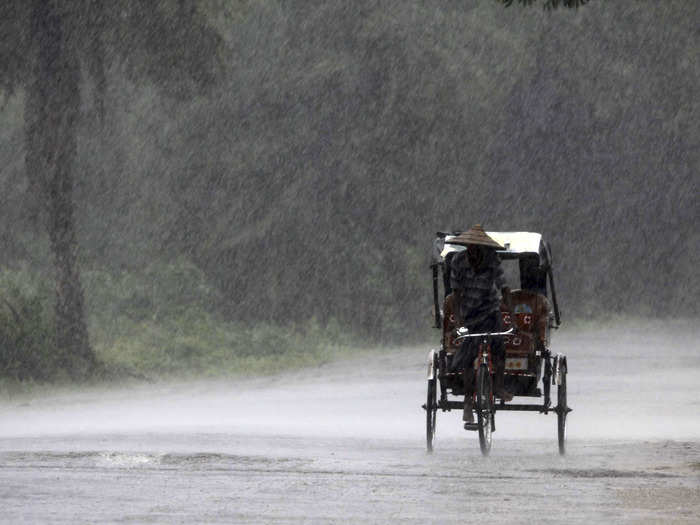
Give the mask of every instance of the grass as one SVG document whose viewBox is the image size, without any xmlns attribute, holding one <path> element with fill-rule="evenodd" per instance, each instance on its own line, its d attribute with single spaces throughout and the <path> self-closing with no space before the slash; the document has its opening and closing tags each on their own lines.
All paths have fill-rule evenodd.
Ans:
<svg viewBox="0 0 700 525">
<path fill-rule="evenodd" d="M 268 324 L 249 326 L 223 321 L 208 313 L 200 312 L 187 319 L 133 320 L 123 317 L 116 319 L 108 328 L 92 326 L 91 335 L 101 370 L 86 384 L 117 383 L 122 384 L 203 379 L 258 375 L 271 375 L 299 368 L 318 366 L 362 350 L 362 345 L 340 344 L 344 337 L 334 337 L 332 328 L 321 327 L 312 321 L 302 328 L 281 327 Z M 0 396 L 12 397 L 55 387 L 69 387 L 72 383 L 66 374 L 56 373 L 49 377 L 19 379 L 11 376 L 0 377 Z"/>
<path fill-rule="evenodd" d="M 327 328 L 323 329 L 313 322 L 302 328 L 283 327 L 267 324 L 249 326 L 217 319 L 215 315 L 200 311 L 190 312 L 183 318 L 169 318 L 161 320 L 135 320 L 120 318 L 112 327 L 118 333 L 105 334 L 103 329 L 95 328 L 95 349 L 108 374 L 114 376 L 127 376 L 149 379 L 220 377 L 241 374 L 270 374 L 293 368 L 322 364 L 350 352 L 350 345 L 341 345 Z"/>
<path fill-rule="evenodd" d="M 319 365 L 352 353 L 364 343 L 346 343 L 350 337 L 341 331 L 337 322 L 322 326 L 313 318 L 303 325 L 281 326 L 268 323 L 246 324 L 223 319 L 213 306 L 221 300 L 196 268 L 185 260 L 177 260 L 166 264 L 153 264 L 139 273 L 129 272 L 113 273 L 100 269 L 83 272 L 89 333 L 101 367 L 90 382 L 179 380 L 279 373 L 286 370 Z M 0 395 L 27 392 L 46 386 L 70 385 L 70 380 L 58 361 L 53 343 L 53 293 L 48 278 L 25 269 L 0 272 L 0 340 Z"/>
<path fill-rule="evenodd" d="M 314 319 L 301 326 L 281 326 L 262 322 L 247 324 L 224 319 L 218 313 L 215 305 L 221 304 L 221 297 L 208 283 L 203 273 L 185 259 L 152 264 L 140 273 L 126 272 L 115 274 L 100 270 L 85 273 L 86 293 L 89 309 L 89 328 L 95 350 L 106 371 L 107 376 L 129 376 L 151 379 L 174 378 L 215 377 L 239 374 L 266 374 L 326 362 L 349 350 L 349 346 L 338 343 L 347 340 L 334 322 L 322 327 Z"/>
</svg>

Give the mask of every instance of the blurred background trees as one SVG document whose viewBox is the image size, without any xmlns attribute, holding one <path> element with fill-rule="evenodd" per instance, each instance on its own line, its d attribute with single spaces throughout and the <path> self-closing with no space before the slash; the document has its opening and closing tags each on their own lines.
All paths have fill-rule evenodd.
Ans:
<svg viewBox="0 0 700 525">
<path fill-rule="evenodd" d="M 125 65 L 131 78 L 150 80 L 183 98 L 192 97 L 193 90 L 202 91 L 214 81 L 210 71 L 211 57 L 220 39 L 206 25 L 191 2 L 155 5 L 148 2 L 128 1 L 105 4 L 91 0 L 60 2 L 49 0 L 33 0 L 29 2 L 10 0 L 3 5 L 2 19 L 3 39 L 6 55 L 2 63 L 3 86 L 7 96 L 19 91 L 24 99 L 25 172 L 27 179 L 27 190 L 21 202 L 31 223 L 43 222 L 48 234 L 55 284 L 54 337 L 55 362 L 74 379 L 85 378 L 94 372 L 97 360 L 89 339 L 84 309 L 84 297 L 79 268 L 74 189 L 76 178 L 87 179 L 91 174 L 80 171 L 77 161 L 79 127 L 85 129 L 91 121 L 100 138 L 105 115 L 106 68 L 114 64 Z M 93 94 L 91 116 L 88 104 L 81 104 L 81 91 Z M 189 40 L 197 40 L 198 50 L 184 44 Z"/>
<path fill-rule="evenodd" d="M 313 319 L 322 325 L 338 323 L 349 332 L 377 341 L 423 337 L 430 323 L 429 256 L 433 232 L 481 223 L 489 230 L 539 230 L 551 241 L 564 320 L 607 317 L 612 314 L 697 317 L 695 265 L 700 238 L 696 231 L 699 118 L 697 97 L 700 6 L 693 2 L 597 2 L 576 10 L 504 9 L 497 1 L 474 5 L 458 0 L 416 5 L 400 2 L 286 2 L 270 0 L 219 2 L 113 2 L 99 19 L 99 60 L 80 58 L 73 198 L 80 267 L 120 277 L 183 258 L 199 270 L 212 294 L 205 308 L 225 320 L 295 326 Z M 23 61 L 30 33 L 11 22 L 28 14 L 23 2 L 5 2 L 18 13 L 1 17 L 3 31 L 21 29 L 2 41 L 2 84 L 0 264 L 46 271 L 48 238 L 33 224 L 28 204 L 34 196 L 26 182 L 24 105 L 29 94 Z M 87 301 L 97 308 L 95 291 L 86 286 Z"/>
</svg>

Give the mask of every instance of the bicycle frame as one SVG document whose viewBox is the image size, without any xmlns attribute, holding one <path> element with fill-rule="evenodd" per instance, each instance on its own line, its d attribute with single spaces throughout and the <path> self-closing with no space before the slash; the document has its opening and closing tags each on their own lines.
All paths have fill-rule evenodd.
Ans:
<svg viewBox="0 0 700 525">
<path fill-rule="evenodd" d="M 515 333 L 513 327 L 506 331 L 498 332 L 489 332 L 473 334 L 469 333 L 468 328 L 461 327 L 456 330 L 458 335 L 455 339 L 456 343 L 469 338 L 482 338 L 478 348 L 477 356 L 474 360 L 473 367 L 475 371 L 484 363 L 487 367 L 490 376 L 494 374 L 491 350 L 491 340 L 495 337 L 506 337 Z M 474 378 L 474 391 L 472 395 L 475 400 L 477 385 L 477 376 L 475 373 Z M 491 395 L 492 401 L 494 395 L 492 391 Z"/>
</svg>

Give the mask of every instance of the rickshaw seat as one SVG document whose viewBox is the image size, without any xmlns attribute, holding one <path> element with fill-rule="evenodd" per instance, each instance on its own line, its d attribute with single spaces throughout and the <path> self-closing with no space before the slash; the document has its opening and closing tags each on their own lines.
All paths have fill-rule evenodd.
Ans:
<svg viewBox="0 0 700 525">
<path fill-rule="evenodd" d="M 513 320 L 518 332 L 525 338 L 532 338 L 532 344 L 537 339 L 544 346 L 546 346 L 549 315 L 549 300 L 543 295 L 532 291 L 519 289 L 511 291 L 511 297 L 512 311 L 514 318 L 512 321 L 509 310 L 505 304 L 501 304 L 501 309 L 504 327 L 510 327 Z"/>
<path fill-rule="evenodd" d="M 518 391 L 523 388 L 528 392 L 535 388 L 541 373 L 541 359 L 536 351 L 548 347 L 549 302 L 545 296 L 533 291 L 520 289 L 511 291 L 511 301 L 512 313 L 505 304 L 501 304 L 501 312 L 503 320 L 503 328 L 507 329 L 515 325 L 516 333 L 508 337 L 505 342 L 506 373 L 511 375 L 529 376 L 527 387 L 520 383 L 512 386 Z"/>
</svg>

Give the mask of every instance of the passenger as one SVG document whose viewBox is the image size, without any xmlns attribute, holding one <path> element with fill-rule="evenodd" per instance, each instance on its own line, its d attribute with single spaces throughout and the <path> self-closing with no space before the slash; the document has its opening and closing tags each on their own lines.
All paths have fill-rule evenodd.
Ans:
<svg viewBox="0 0 700 525">
<path fill-rule="evenodd" d="M 549 347 L 550 326 L 554 325 L 554 314 L 552 306 L 546 295 L 546 271 L 540 267 L 539 259 L 529 260 L 526 259 L 521 261 L 520 271 L 522 288 L 519 292 L 515 292 L 515 296 L 524 297 L 529 303 L 534 322 L 529 331 L 534 332 L 539 350 Z M 513 302 L 514 304 L 518 302 L 514 297 Z M 517 310 L 513 313 L 519 313 Z"/>
<path fill-rule="evenodd" d="M 496 248 L 504 248 L 488 236 L 480 225 L 476 225 L 453 239 L 449 243 L 466 245 L 467 249 L 456 254 L 452 260 L 450 282 L 454 297 L 452 301 L 453 312 L 457 321 L 468 328 L 471 333 L 498 332 L 502 331 L 500 307 L 501 294 L 508 305 L 510 290 L 506 287 L 499 257 L 495 252 Z M 451 366 L 452 371 L 463 370 L 463 378 L 465 390 L 465 401 L 463 419 L 466 423 L 473 423 L 472 405 L 474 378 L 473 362 L 477 355 L 480 340 L 467 337 L 454 355 Z M 502 338 L 492 338 L 491 349 L 495 375 L 494 388 L 496 395 L 507 402 L 514 396 L 504 388 L 505 354 Z"/>
</svg>

